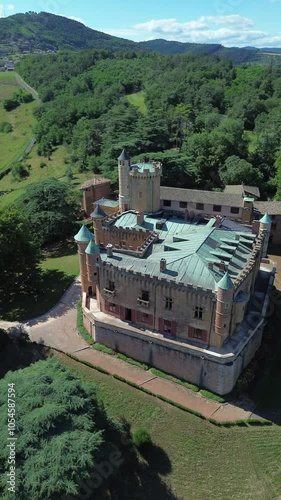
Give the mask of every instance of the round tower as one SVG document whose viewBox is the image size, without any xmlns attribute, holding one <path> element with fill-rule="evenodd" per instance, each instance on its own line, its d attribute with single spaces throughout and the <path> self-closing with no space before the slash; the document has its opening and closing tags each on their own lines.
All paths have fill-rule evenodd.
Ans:
<svg viewBox="0 0 281 500">
<path fill-rule="evenodd" d="M 259 233 L 265 232 L 265 238 L 263 244 L 262 254 L 262 258 L 265 258 L 267 254 L 268 247 L 270 235 L 272 221 L 268 213 L 266 211 L 266 213 L 259 222 L 260 222 Z"/>
<path fill-rule="evenodd" d="M 93 240 L 91 240 L 88 245 L 85 251 L 86 257 L 86 263 L 87 273 L 88 285 L 89 283 L 88 289 L 89 295 L 95 295 L 96 293 L 96 286 L 98 281 L 97 270 L 97 263 L 99 258 L 100 250 Z"/>
<path fill-rule="evenodd" d="M 129 177 L 130 195 L 130 208 L 139 212 L 149 213 L 152 212 L 156 212 L 160 210 L 160 185 L 162 170 L 162 166 L 160 162 L 154 162 L 152 163 L 139 163 L 131 166 Z"/>
<path fill-rule="evenodd" d="M 93 239 L 93 235 L 87 228 L 83 223 L 78 233 L 76 234 L 74 238 L 78 246 L 78 250 L 80 270 L 81 280 L 81 285 L 82 293 L 84 292 L 88 293 L 88 278 L 87 269 L 86 256 L 85 251 L 89 243 Z"/>
<path fill-rule="evenodd" d="M 228 272 L 226 272 L 222 279 L 217 283 L 217 296 L 216 301 L 215 324 L 215 333 L 222 337 L 226 337 L 230 333 L 231 315 L 233 299 L 234 291 L 234 285 L 230 277 Z M 224 339 L 222 339 L 221 344 L 222 344 Z"/>
<path fill-rule="evenodd" d="M 93 222 L 95 239 L 96 245 L 100 245 L 104 243 L 103 240 L 103 228 L 102 224 L 103 220 L 107 217 L 107 215 L 104 211 L 98 203 L 93 213 L 91 215 Z"/>
<path fill-rule="evenodd" d="M 124 148 L 121 154 L 118 159 L 118 164 L 119 186 L 119 208 L 121 212 L 127 211 L 130 207 L 130 197 L 129 176 L 130 168 L 131 164 L 130 157 L 126 150 Z"/>
</svg>

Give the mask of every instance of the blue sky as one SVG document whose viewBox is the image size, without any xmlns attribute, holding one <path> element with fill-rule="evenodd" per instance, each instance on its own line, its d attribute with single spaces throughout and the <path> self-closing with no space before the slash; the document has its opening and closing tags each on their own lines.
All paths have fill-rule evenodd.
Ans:
<svg viewBox="0 0 281 500">
<path fill-rule="evenodd" d="M 103 2 L 98 0 L 35 0 L 15 1 L 0 4 L 0 17 L 11 15 L 20 12 L 33 11 L 37 12 L 45 11 L 79 20 L 89 27 L 114 35 L 138 41 L 160 38 L 185 42 L 212 43 L 221 43 L 226 46 L 234 46 L 281 47 L 281 0 L 156 0 L 107 0 Z"/>
</svg>

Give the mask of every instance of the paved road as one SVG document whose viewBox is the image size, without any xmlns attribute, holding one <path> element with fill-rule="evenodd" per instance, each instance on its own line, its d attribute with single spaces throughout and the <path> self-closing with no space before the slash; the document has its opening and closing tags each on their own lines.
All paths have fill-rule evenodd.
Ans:
<svg viewBox="0 0 281 500">
<path fill-rule="evenodd" d="M 53 347 L 67 353 L 73 354 L 82 361 L 87 361 L 95 366 L 101 367 L 112 374 L 116 374 L 138 385 L 146 388 L 156 395 L 161 395 L 185 407 L 196 411 L 208 418 L 212 417 L 219 421 L 230 421 L 240 419 L 249 419 L 254 409 L 254 405 L 248 401 L 245 408 L 230 404 L 221 404 L 203 397 L 200 393 L 195 393 L 180 385 L 156 376 L 151 373 L 112 356 L 93 350 L 79 334 L 76 328 L 76 304 L 80 296 L 80 279 L 77 278 L 56 306 L 45 315 L 22 324 L 32 340 L 38 343 Z M 8 329 L 21 323 L 12 323 L 0 321 L 0 328 Z"/>
</svg>

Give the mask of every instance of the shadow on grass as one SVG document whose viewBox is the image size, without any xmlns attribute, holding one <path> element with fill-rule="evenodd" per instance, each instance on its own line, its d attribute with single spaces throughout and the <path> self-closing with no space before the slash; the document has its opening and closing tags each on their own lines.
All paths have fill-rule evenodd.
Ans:
<svg viewBox="0 0 281 500">
<path fill-rule="evenodd" d="M 47 258 L 52 258 L 63 257 L 72 255 L 77 254 L 77 245 L 72 241 L 65 242 L 64 240 L 64 242 L 60 242 L 52 245 L 46 248 L 46 252 L 45 253 Z"/>
<path fill-rule="evenodd" d="M 61 271 L 55 270 L 47 270 L 40 272 L 34 281 L 34 286 L 30 289 L 20 295 L 15 294 L 3 300 L 1 315 L 1 319 L 9 321 L 26 321 L 33 318 L 37 318 L 49 312 L 60 300 L 65 292 L 70 286 L 74 280 L 73 276 L 69 276 Z M 63 304 L 64 308 L 64 312 L 68 309 L 73 307 L 79 298 L 79 285 L 77 285 L 77 293 L 74 298 L 75 299 L 69 301 L 68 304 Z M 57 317 L 60 313 L 58 310 Z"/>
<path fill-rule="evenodd" d="M 105 436 L 105 442 L 113 441 L 118 448 L 121 466 L 113 471 L 113 467 L 110 467 L 108 461 L 102 461 L 97 467 L 92 485 L 90 483 L 88 488 L 81 488 L 77 496 L 68 498 L 72 500 L 80 498 L 86 498 L 83 494 L 87 493 L 87 498 L 91 500 L 110 498 L 117 500 L 153 500 L 157 499 L 174 500 L 180 500 L 163 480 L 159 474 L 166 475 L 170 473 L 171 469 L 171 464 L 169 459 L 164 450 L 155 445 L 150 445 L 149 455 L 146 462 L 138 453 L 132 441 L 129 423 L 123 421 L 122 432 L 122 436 L 117 434 Z M 93 487 L 98 475 L 100 479 L 100 488 Z M 110 496 L 102 496 L 104 491 L 108 492 Z"/>
<path fill-rule="evenodd" d="M 34 342 L 27 341 L 25 336 L 23 337 L 11 338 L 10 336 L 6 336 L 5 345 L 1 344 L 0 359 L 0 378 L 4 377 L 8 371 L 13 371 L 25 368 L 30 365 L 39 360 L 48 358 L 52 354 L 49 348 Z"/>
</svg>

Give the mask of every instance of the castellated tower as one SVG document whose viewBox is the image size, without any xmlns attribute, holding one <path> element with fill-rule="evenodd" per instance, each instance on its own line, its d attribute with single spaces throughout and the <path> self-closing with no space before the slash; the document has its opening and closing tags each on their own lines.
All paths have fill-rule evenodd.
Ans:
<svg viewBox="0 0 281 500">
<path fill-rule="evenodd" d="M 99 252 L 98 246 L 94 244 L 93 239 L 93 234 L 88 230 L 84 224 L 83 224 L 81 228 L 74 238 L 78 246 L 79 263 L 80 267 L 81 281 L 81 286 L 82 292 L 89 294 L 95 293 L 96 275 L 96 267 L 97 259 Z"/>
<path fill-rule="evenodd" d="M 130 207 L 130 200 L 129 179 L 129 175 L 131 163 L 129 154 L 124 148 L 121 154 L 118 159 L 118 164 L 119 186 L 119 207 L 121 212 L 127 211 Z"/>
<path fill-rule="evenodd" d="M 217 296 L 215 318 L 215 333 L 221 336 L 221 344 L 222 346 L 225 337 L 229 335 L 230 332 L 231 316 L 232 307 L 234 291 L 234 285 L 227 271 L 222 279 L 217 283 Z"/>
<path fill-rule="evenodd" d="M 259 222 L 260 222 L 259 233 L 266 232 L 265 238 L 263 244 L 262 254 L 262 258 L 265 258 L 267 254 L 268 247 L 270 235 L 272 221 L 270 217 L 267 212 L 266 213 Z"/>
<path fill-rule="evenodd" d="M 130 208 L 139 212 L 147 213 L 152 212 L 156 212 L 160 210 L 160 183 L 162 171 L 162 165 L 158 162 L 152 162 L 154 163 L 132 165 L 129 176 L 130 196 Z"/>
</svg>

